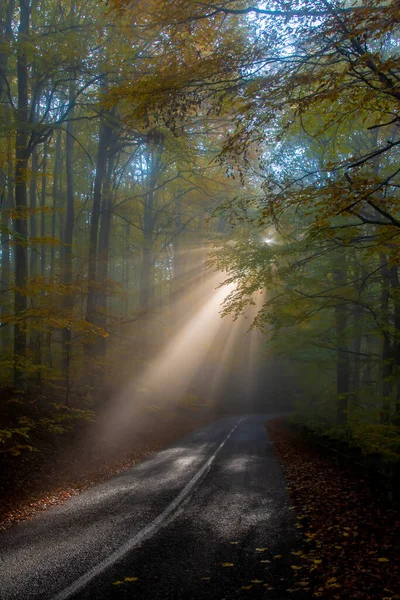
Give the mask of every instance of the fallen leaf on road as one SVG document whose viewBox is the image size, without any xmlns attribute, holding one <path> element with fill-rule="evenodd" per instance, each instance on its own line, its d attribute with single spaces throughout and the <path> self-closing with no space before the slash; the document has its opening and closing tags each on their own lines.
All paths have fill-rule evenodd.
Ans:
<svg viewBox="0 0 400 600">
<path fill-rule="evenodd" d="M 234 566 L 234 563 L 230 563 L 226 562 L 221 564 L 223 565 L 221 566 L 226 567 L 230 567 Z"/>
</svg>

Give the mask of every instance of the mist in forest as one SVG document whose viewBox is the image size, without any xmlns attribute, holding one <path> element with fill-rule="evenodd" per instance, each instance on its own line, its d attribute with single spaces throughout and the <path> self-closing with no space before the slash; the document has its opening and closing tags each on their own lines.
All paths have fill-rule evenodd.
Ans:
<svg viewBox="0 0 400 600">
<path fill-rule="evenodd" d="M 188 252 L 182 251 L 185 265 L 180 275 L 180 290 L 165 299 L 124 332 L 124 352 L 117 348 L 118 359 L 110 352 L 109 359 L 125 380 L 119 385 L 112 379 L 109 394 L 98 416 L 96 439 L 107 448 L 132 435 L 160 427 L 160 417 L 164 427 L 174 420 L 180 411 L 186 411 L 194 424 L 232 414 L 279 412 L 289 408 L 292 403 L 287 367 L 273 357 L 263 332 L 253 326 L 254 319 L 264 302 L 264 292 L 256 294 L 251 305 L 236 319 L 230 315 L 223 315 L 224 302 L 236 286 L 231 283 L 224 283 L 225 274 L 206 267 L 207 249 L 197 248 Z M 132 358 L 132 353 L 139 343 L 145 358 L 139 369 Z M 133 345 L 129 353 L 129 341 Z"/>
</svg>

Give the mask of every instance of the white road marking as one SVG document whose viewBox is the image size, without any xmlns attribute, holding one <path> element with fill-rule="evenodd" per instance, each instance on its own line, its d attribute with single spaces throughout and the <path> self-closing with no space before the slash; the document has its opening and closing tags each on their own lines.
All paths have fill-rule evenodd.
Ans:
<svg viewBox="0 0 400 600">
<path fill-rule="evenodd" d="M 66 600 L 76 593 L 84 588 L 88 583 L 122 558 L 145 540 L 149 538 L 159 530 L 189 495 L 198 482 L 209 470 L 217 455 L 244 419 L 242 418 L 234 427 L 212 455 L 182 490 L 174 500 L 167 506 L 165 510 L 148 525 L 141 530 L 132 538 L 116 551 L 57 594 L 52 600 Z"/>
</svg>

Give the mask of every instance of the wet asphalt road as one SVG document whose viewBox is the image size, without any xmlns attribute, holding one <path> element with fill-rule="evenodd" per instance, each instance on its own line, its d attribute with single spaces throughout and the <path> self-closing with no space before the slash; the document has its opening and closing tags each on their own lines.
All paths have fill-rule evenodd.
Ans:
<svg viewBox="0 0 400 600">
<path fill-rule="evenodd" d="M 265 431 L 266 415 L 224 419 L 190 434 L 134 468 L 103 484 L 0 535 L 0 600 L 46 600 L 131 598 L 137 600 L 166 600 L 262 598 L 285 600 L 294 596 L 286 590 L 292 586 L 289 552 L 295 542 L 294 512 L 290 509 L 284 479 Z"/>
</svg>

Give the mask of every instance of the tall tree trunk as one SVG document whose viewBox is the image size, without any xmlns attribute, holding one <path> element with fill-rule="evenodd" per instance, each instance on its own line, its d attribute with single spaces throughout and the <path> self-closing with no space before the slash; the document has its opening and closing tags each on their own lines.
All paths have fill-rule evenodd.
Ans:
<svg viewBox="0 0 400 600">
<path fill-rule="evenodd" d="M 11 107 L 7 89 L 8 79 L 8 65 L 10 53 L 9 49 L 12 39 L 12 20 L 15 2 L 14 0 L 9 0 L 0 5 L 0 113 L 1 135 L 4 140 L 11 137 L 11 133 L 8 129 L 11 119 Z M 7 152 L 8 145 L 3 142 L 0 151 L 0 196 L 2 209 L 5 205 L 7 196 L 7 154 L 2 154 L 3 151 Z"/>
<path fill-rule="evenodd" d="M 50 281 L 54 283 L 55 271 L 56 241 L 57 221 L 57 211 L 59 207 L 60 180 L 61 178 L 61 130 L 56 131 L 54 167 L 52 197 L 53 195 L 53 206 L 51 226 L 51 236 L 53 240 L 51 244 L 50 259 Z"/>
<path fill-rule="evenodd" d="M 154 224 L 154 210 L 155 190 L 160 170 L 163 150 L 162 139 L 159 143 L 150 143 L 151 149 L 149 153 L 149 160 L 150 166 L 148 178 L 148 191 L 145 197 L 144 204 L 143 233 L 143 248 L 141 269 L 140 276 L 140 291 L 139 300 L 141 308 L 146 311 L 150 308 L 152 302 L 154 279 L 153 248 Z"/>
<path fill-rule="evenodd" d="M 29 0 L 20 0 L 20 21 L 18 31 L 17 69 L 17 87 L 18 91 L 16 135 L 15 170 L 15 202 L 16 216 L 14 220 L 15 236 L 15 312 L 20 321 L 15 325 L 14 334 L 14 385 L 19 388 L 24 386 L 25 381 L 24 356 L 25 358 L 27 334 L 24 319 L 24 313 L 27 307 L 27 297 L 24 289 L 28 275 L 27 246 L 27 173 L 29 156 L 28 143 L 28 70 L 26 47 L 30 24 L 30 5 Z"/>
<path fill-rule="evenodd" d="M 390 268 L 391 284 L 394 306 L 394 350 L 393 354 L 394 358 L 394 372 L 396 380 L 396 399 L 394 421 L 397 425 L 400 425 L 400 283 L 398 271 L 398 266 L 395 265 Z"/>
<path fill-rule="evenodd" d="M 183 289 L 183 284 L 182 280 L 185 270 L 185 257 L 181 248 L 181 242 L 179 233 L 182 228 L 182 198 L 178 197 L 176 204 L 176 210 L 175 229 L 177 233 L 174 237 L 173 242 L 173 281 L 171 287 L 173 291 L 173 296 L 180 294 Z"/>
<path fill-rule="evenodd" d="M 99 287 L 97 300 L 98 324 L 102 329 L 106 329 L 107 325 L 107 320 L 106 316 L 107 308 L 106 284 L 108 277 L 110 242 L 110 237 L 112 217 L 112 187 L 111 183 L 114 165 L 114 155 L 110 155 L 108 160 L 107 171 L 103 186 L 102 199 L 102 206 L 100 226 L 98 262 L 98 283 Z M 105 338 L 101 337 L 98 341 L 97 352 L 101 355 L 105 355 Z"/>
<path fill-rule="evenodd" d="M 106 121 L 102 119 L 99 131 L 99 140 L 96 161 L 96 170 L 93 193 L 93 203 L 90 227 L 90 232 L 88 262 L 88 288 L 86 318 L 89 322 L 96 323 L 96 295 L 97 273 L 98 251 L 98 235 L 101 207 L 103 181 L 106 173 L 107 156 L 112 130 L 110 126 Z M 93 340 L 89 340 L 86 349 L 88 354 L 92 354 L 92 346 Z"/>
<path fill-rule="evenodd" d="M 335 318 L 337 354 L 337 363 L 336 367 L 337 379 L 337 423 L 340 425 L 345 425 L 347 421 L 347 412 L 349 403 L 350 371 L 348 347 L 347 322 L 347 308 L 344 300 L 337 303 L 335 310 Z M 333 274 L 335 285 L 339 288 L 343 288 L 347 282 L 346 264 L 344 255 L 340 255 L 338 259 L 338 265 Z"/>
<path fill-rule="evenodd" d="M 0 118 L 3 140 L 8 140 L 1 145 L 5 153 L 2 157 L 0 152 L 0 182 L 1 216 L 1 287 L 0 315 L 10 311 L 10 296 L 9 289 L 11 284 L 10 279 L 10 237 L 9 230 L 10 224 L 9 211 L 13 205 L 13 190 L 12 183 L 13 177 L 12 168 L 13 170 L 11 131 L 7 131 L 11 118 L 11 107 L 7 92 L 9 52 L 9 47 L 13 38 L 12 27 L 12 22 L 15 5 L 15 0 L 9 0 L 1 5 L 0 12 Z M 6 325 L 2 332 L 1 341 L 4 350 L 10 350 L 9 346 L 11 341 L 11 325 Z"/>
<path fill-rule="evenodd" d="M 386 255 L 381 252 L 380 257 L 381 289 L 381 306 L 380 308 L 383 325 L 382 357 L 381 362 L 381 385 L 382 399 L 381 422 L 387 423 L 390 419 L 392 396 L 393 362 L 393 353 L 390 334 L 389 323 L 389 314 L 390 282 L 390 270 Z"/>
<path fill-rule="evenodd" d="M 1 3 L 0 8 L 0 85 L 0 119 L 6 126 L 9 122 L 10 102 L 8 96 L 7 88 L 8 84 L 8 65 L 10 53 L 9 48 L 13 38 L 12 23 L 15 6 L 15 0 L 7 0 Z"/>
<path fill-rule="evenodd" d="M 11 308 L 11 297 L 10 293 L 11 279 L 10 242 L 10 230 L 11 224 L 9 216 L 9 210 L 13 207 L 14 201 L 13 176 L 14 165 L 13 160 L 13 153 L 11 140 L 9 137 L 7 147 L 8 161 L 8 172 L 6 184 L 6 188 L 4 192 L 4 202 L 2 205 L 2 218 L 1 247 L 2 251 L 1 256 L 1 293 L 0 314 L 10 312 Z M 10 346 L 12 339 L 12 329 L 11 325 L 5 326 L 1 337 L 4 350 L 11 350 Z"/>
<path fill-rule="evenodd" d="M 361 366 L 362 362 L 361 357 L 363 335 L 364 323 L 364 308 L 361 303 L 362 284 L 357 286 L 358 297 L 359 303 L 354 305 L 352 312 L 352 316 L 354 323 L 354 332 L 352 342 L 352 349 L 354 353 L 354 357 L 352 367 L 352 390 L 354 399 L 358 401 L 360 389 L 361 375 Z M 356 264 L 355 269 L 355 280 L 360 279 L 362 272 Z"/>
<path fill-rule="evenodd" d="M 123 233 L 123 239 L 124 241 L 122 255 L 122 260 L 121 283 L 123 290 L 124 295 L 121 304 L 121 316 L 129 312 L 131 305 L 130 290 L 130 286 L 131 254 L 129 245 L 130 241 L 130 235 L 131 227 L 129 223 L 124 226 Z"/>
<path fill-rule="evenodd" d="M 38 238 L 37 225 L 37 217 L 36 213 L 37 205 L 37 178 L 39 165 L 38 150 L 36 146 L 32 152 L 31 166 L 32 164 L 29 193 L 30 197 L 30 207 L 31 211 L 30 218 L 30 238 Z M 38 254 L 37 241 L 30 243 L 30 276 L 34 278 L 37 274 Z"/>
<path fill-rule="evenodd" d="M 65 166 L 66 170 L 66 191 L 67 203 L 65 225 L 63 240 L 63 250 L 62 281 L 67 287 L 64 298 L 64 309 L 68 315 L 71 315 L 73 308 L 73 294 L 71 289 L 73 280 L 73 242 L 74 220 L 74 190 L 73 167 L 73 123 L 71 119 L 73 115 L 73 110 L 71 110 L 66 127 L 66 140 L 65 144 L 66 154 L 65 156 L 66 160 Z M 63 354 L 64 363 L 63 368 L 66 386 L 65 404 L 69 405 L 70 385 L 70 375 L 71 341 L 72 335 L 70 327 L 65 327 L 62 332 Z M 75 80 L 71 80 L 69 87 L 69 104 L 73 102 L 76 92 L 76 85 Z"/>
<path fill-rule="evenodd" d="M 46 214 L 45 209 L 46 205 L 47 183 L 47 155 L 48 147 L 46 142 L 43 149 L 42 173 L 41 182 L 40 209 L 41 207 L 40 216 L 40 236 L 42 239 L 40 247 L 40 271 L 41 277 L 45 277 L 46 271 L 46 245 L 43 241 L 46 235 Z"/>
</svg>

